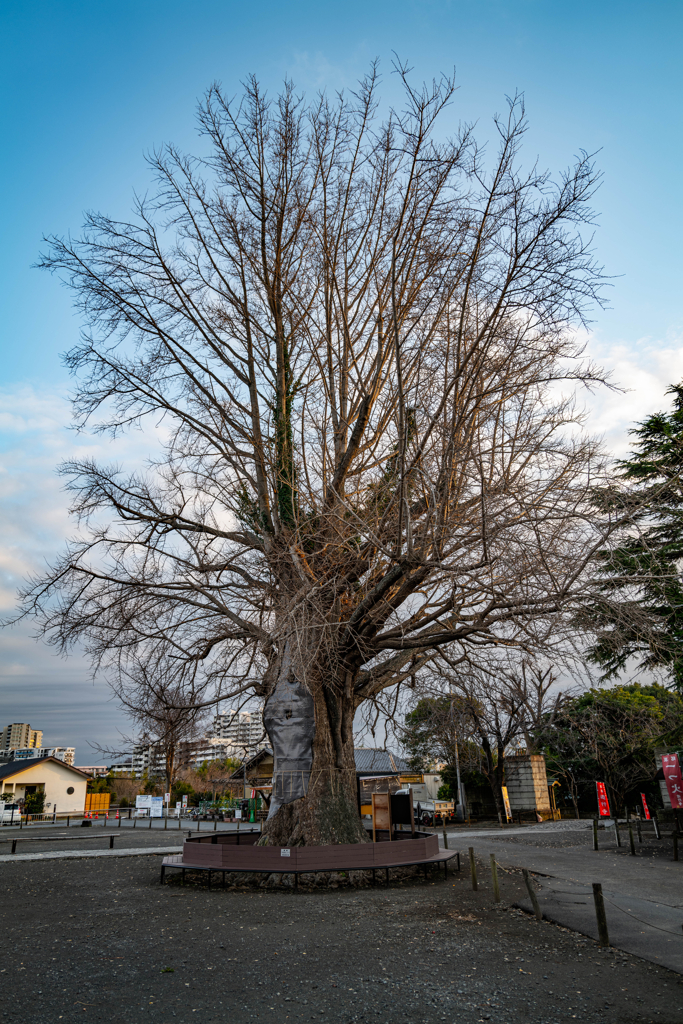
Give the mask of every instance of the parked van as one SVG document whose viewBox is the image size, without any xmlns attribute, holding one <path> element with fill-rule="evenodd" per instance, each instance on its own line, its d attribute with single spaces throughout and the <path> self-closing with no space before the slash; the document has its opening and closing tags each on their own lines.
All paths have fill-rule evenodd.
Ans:
<svg viewBox="0 0 683 1024">
<path fill-rule="evenodd" d="M 1 819 L 2 824 L 11 824 L 13 821 L 19 823 L 21 816 L 21 809 L 19 804 L 15 803 L 4 803 L 0 802 L 0 808 L 2 808 Z"/>
</svg>

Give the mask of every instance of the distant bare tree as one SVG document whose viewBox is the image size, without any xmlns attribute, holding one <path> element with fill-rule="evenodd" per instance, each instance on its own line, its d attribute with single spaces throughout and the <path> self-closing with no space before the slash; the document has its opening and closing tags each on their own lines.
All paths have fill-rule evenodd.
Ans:
<svg viewBox="0 0 683 1024">
<path fill-rule="evenodd" d="M 443 644 L 471 652 L 490 644 L 538 646 L 562 638 L 587 587 L 585 565 L 611 528 L 589 503 L 591 483 L 601 475 L 599 450 L 581 431 L 572 390 L 601 376 L 583 361 L 574 330 L 598 296 L 601 274 L 581 229 L 591 221 L 590 201 L 598 178 L 587 154 L 555 182 L 545 171 L 521 171 L 518 152 L 527 126 L 520 98 L 495 123 L 499 150 L 486 162 L 469 126 L 440 142 L 435 128 L 455 89 L 449 78 L 415 90 L 405 67 L 397 66 L 405 103 L 379 120 L 376 68 L 349 97 L 300 99 L 290 84 L 271 102 L 252 77 L 236 104 L 213 86 L 199 112 L 200 129 L 212 147 L 205 160 L 192 159 L 171 146 L 153 156 L 158 192 L 139 201 L 130 223 L 90 214 L 81 240 L 54 239 L 41 265 L 66 277 L 86 324 L 83 340 L 66 358 L 77 377 L 76 422 L 112 435 L 147 421 L 166 431 L 158 459 L 144 475 L 82 461 L 64 467 L 83 532 L 44 578 L 33 581 L 24 594 L 25 612 L 39 614 L 45 635 L 63 650 L 82 642 L 96 667 L 105 667 L 141 714 L 160 699 L 172 708 L 195 708 L 252 691 L 266 701 L 265 718 L 276 758 L 275 789 L 264 841 L 287 844 L 365 841 L 356 806 L 353 725 L 355 710 L 417 673 Z"/>
</svg>

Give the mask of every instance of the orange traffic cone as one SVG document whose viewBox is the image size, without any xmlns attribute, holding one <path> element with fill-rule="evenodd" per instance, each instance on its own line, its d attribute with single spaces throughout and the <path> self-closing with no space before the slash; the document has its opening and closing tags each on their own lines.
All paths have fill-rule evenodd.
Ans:
<svg viewBox="0 0 683 1024">
<path fill-rule="evenodd" d="M 120 815 L 119 816 L 119 812 L 117 809 L 116 815 L 116 819 L 119 819 Z"/>
<path fill-rule="evenodd" d="M 95 815 L 95 820 L 99 820 L 99 816 L 97 812 Z"/>
</svg>

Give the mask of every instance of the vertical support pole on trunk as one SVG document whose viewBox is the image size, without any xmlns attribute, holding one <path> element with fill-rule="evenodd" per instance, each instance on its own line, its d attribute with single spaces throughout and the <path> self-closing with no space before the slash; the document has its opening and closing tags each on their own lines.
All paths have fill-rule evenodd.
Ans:
<svg viewBox="0 0 683 1024">
<path fill-rule="evenodd" d="M 596 816 L 593 820 L 593 850 L 597 852 L 599 848 L 598 843 L 598 819 Z"/>
<path fill-rule="evenodd" d="M 599 945 L 605 947 L 609 947 L 609 937 L 605 910 L 601 884 L 597 883 L 593 883 L 592 885 L 599 939 Z"/>
<path fill-rule="evenodd" d="M 474 847 L 468 847 L 469 855 L 471 882 L 473 891 L 477 891 L 478 887 L 476 865 L 474 851 Z"/>
<path fill-rule="evenodd" d="M 500 892 L 498 875 L 495 854 L 491 853 L 490 855 L 491 871 L 493 886 L 494 898 L 494 902 L 500 902 Z"/>
<path fill-rule="evenodd" d="M 534 912 L 537 921 L 542 921 L 542 914 L 538 900 L 537 895 L 527 869 L 523 869 L 523 876 Z"/>
</svg>

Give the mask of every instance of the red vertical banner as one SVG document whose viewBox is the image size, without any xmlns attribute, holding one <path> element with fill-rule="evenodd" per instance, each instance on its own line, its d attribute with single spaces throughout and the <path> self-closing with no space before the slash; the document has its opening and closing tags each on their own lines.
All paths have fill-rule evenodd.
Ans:
<svg viewBox="0 0 683 1024">
<path fill-rule="evenodd" d="M 596 782 L 597 795 L 599 815 L 602 816 L 610 816 L 610 809 L 605 784 L 601 782 Z"/>
<path fill-rule="evenodd" d="M 651 820 L 651 815 L 647 803 L 645 794 L 641 793 L 641 798 L 644 816 L 646 820 Z"/>
<path fill-rule="evenodd" d="M 683 784 L 681 776 L 681 770 L 677 754 L 666 754 L 662 756 L 662 768 L 672 808 L 676 809 L 683 808 Z"/>
</svg>

